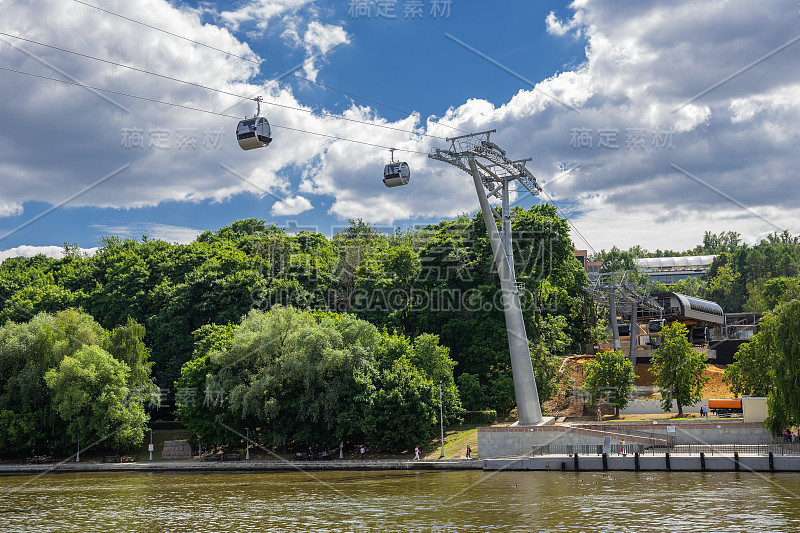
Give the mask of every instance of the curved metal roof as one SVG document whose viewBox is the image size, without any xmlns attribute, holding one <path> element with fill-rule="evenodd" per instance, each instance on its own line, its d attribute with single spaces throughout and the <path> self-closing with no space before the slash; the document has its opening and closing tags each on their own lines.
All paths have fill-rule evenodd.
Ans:
<svg viewBox="0 0 800 533">
<path fill-rule="evenodd" d="M 699 267 L 711 265 L 716 255 L 704 255 L 700 256 L 681 256 L 671 257 L 649 258 L 641 258 L 634 260 L 637 266 L 643 268 L 686 267 Z"/>
<path fill-rule="evenodd" d="M 721 307 L 718 303 L 707 300 L 673 292 L 676 298 L 680 301 L 684 308 L 684 312 L 688 315 L 688 311 L 694 311 L 700 313 L 705 313 L 721 317 L 725 315 Z"/>
</svg>

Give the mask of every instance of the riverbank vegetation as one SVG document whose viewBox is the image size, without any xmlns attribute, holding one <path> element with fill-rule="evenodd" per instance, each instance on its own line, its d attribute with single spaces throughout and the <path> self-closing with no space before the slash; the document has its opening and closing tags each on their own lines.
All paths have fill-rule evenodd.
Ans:
<svg viewBox="0 0 800 533">
<path fill-rule="evenodd" d="M 66 245 L 64 258 L 13 258 L 0 263 L 0 438 L 3 451 L 57 450 L 96 439 L 115 447 L 140 439 L 149 415 L 168 420 L 177 417 L 198 438 L 214 444 L 241 443 L 244 427 L 271 445 L 299 442 L 326 444 L 340 440 L 367 441 L 378 447 L 398 448 L 431 436 L 437 426 L 440 382 L 444 415 L 448 422 L 490 416 L 464 413 L 490 410 L 506 416 L 515 406 L 501 294 L 482 217 L 477 215 L 387 234 L 357 219 L 330 237 L 306 229 L 293 233 L 251 218 L 200 234 L 192 244 L 173 244 L 158 240 L 105 237 L 94 256 L 82 255 L 75 245 Z M 595 303 L 583 291 L 588 276 L 574 255 L 567 224 L 550 205 L 514 209 L 515 264 L 538 389 L 543 404 L 571 387 L 561 369 L 564 355 L 588 352 L 604 334 Z M 797 263 L 798 238 L 774 234 L 752 248 L 741 243 L 738 234 L 706 234 L 702 245 L 685 253 L 719 254 L 706 279 L 681 282 L 673 290 L 716 300 L 728 310 L 770 310 L 800 294 Z M 633 257 L 667 254 L 635 248 L 598 253 L 606 269 L 632 268 Z"/>
<path fill-rule="evenodd" d="M 8 401 L 0 425 L 18 437 L 14 450 L 30 447 L 28 414 L 44 408 L 63 417 L 59 440 L 35 441 L 40 448 L 64 446 L 100 422 L 77 422 L 68 406 L 71 398 L 86 398 L 84 389 L 71 387 L 76 380 L 122 386 L 156 417 L 179 416 L 198 435 L 223 442 L 242 438 L 223 428 L 251 427 L 270 442 L 364 439 L 385 447 L 400 446 L 432 433 L 438 420 L 438 386 L 441 381 L 445 418 L 456 421 L 463 410 L 508 412 L 515 406 L 501 296 L 482 217 L 465 217 L 385 235 L 369 224 L 355 220 L 331 237 L 308 230 L 293 234 L 255 219 L 241 220 L 215 231 L 206 232 L 184 246 L 155 240 L 106 237 L 95 255 L 83 256 L 75 246 L 65 245 L 65 258 L 12 258 L 0 264 L 0 323 L 11 329 L 22 327 L 43 313 L 52 315 L 67 310 L 93 319 L 107 333 L 120 327 L 135 328 L 146 351 L 147 383 L 136 381 L 142 374 L 134 364 L 127 370 L 102 357 L 92 344 L 54 359 L 37 370 L 37 405 L 31 406 L 18 398 Z M 525 285 L 523 305 L 540 394 L 546 399 L 556 393 L 558 358 L 590 345 L 594 334 L 585 310 L 594 307 L 582 290 L 587 275 L 574 256 L 568 228 L 552 206 L 516 209 L 513 224 L 518 280 Z M 269 343 L 279 320 L 288 320 L 294 345 L 277 348 Z M 463 407 L 455 377 L 470 388 Z M 91 369 L 92 379 L 78 373 L 90 360 L 99 362 Z M 102 341 L 96 346 L 117 357 Z M 217 433 L 202 420 L 213 420 Z M 21 350 L 14 357 L 29 358 Z"/>
</svg>

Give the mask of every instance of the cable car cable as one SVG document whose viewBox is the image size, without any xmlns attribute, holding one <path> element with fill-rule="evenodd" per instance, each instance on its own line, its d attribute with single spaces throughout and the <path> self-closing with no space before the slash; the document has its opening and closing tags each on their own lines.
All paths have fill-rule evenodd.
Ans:
<svg viewBox="0 0 800 533">
<path fill-rule="evenodd" d="M 240 117 L 214 111 L 197 108 L 180 104 L 162 101 L 155 99 L 112 90 L 46 76 L 0 66 L 0 70 L 21 74 L 42 79 L 60 82 L 66 84 L 99 91 L 151 102 L 224 117 L 236 119 L 240 119 Z M 297 128 L 272 124 L 273 127 L 314 135 L 327 138 L 355 143 L 385 149 L 390 149 L 390 147 L 378 144 L 321 133 L 309 131 Z M 427 155 L 427 152 L 416 150 L 396 148 L 397 151 Z"/>
<path fill-rule="evenodd" d="M 268 65 L 263 59 L 256 61 L 206 44 L 168 31 L 128 17 L 119 14 L 88 3 L 81 0 L 73 0 L 73 1 L 123 19 L 149 28 L 184 40 L 245 61 L 264 66 L 279 73 L 286 74 L 287 71 Z M 313 80 L 292 73 L 290 76 L 300 80 L 315 84 L 324 88 L 328 89 L 396 111 L 400 112 L 407 115 L 411 115 L 412 113 L 341 89 Z M 469 133 L 471 132 L 446 124 L 441 125 L 463 133 Z"/>
<path fill-rule="evenodd" d="M 592 251 L 596 256 L 597 252 L 596 251 L 585 237 L 581 233 L 571 220 L 567 217 L 563 210 L 557 205 L 555 203 L 552 199 L 544 190 L 540 189 L 540 192 L 546 196 L 551 204 L 557 209 L 568 223 L 575 231 L 581 239 Z"/>
<path fill-rule="evenodd" d="M 136 67 L 96 57 L 71 50 L 40 42 L 0 31 L 0 35 L 6 36 L 45 47 L 116 66 L 158 77 L 212 91 L 247 100 L 253 100 L 250 97 L 184 80 L 170 76 L 149 71 Z M 367 121 L 351 118 L 340 115 L 316 111 L 274 102 L 266 101 L 262 102 L 266 104 L 307 113 L 361 124 L 376 127 L 444 140 L 447 138 L 439 136 L 407 130 L 386 125 L 372 123 Z"/>
</svg>

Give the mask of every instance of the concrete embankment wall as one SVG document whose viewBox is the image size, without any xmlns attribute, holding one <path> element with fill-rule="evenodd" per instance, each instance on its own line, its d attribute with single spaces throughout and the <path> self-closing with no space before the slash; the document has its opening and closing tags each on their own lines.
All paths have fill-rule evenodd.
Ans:
<svg viewBox="0 0 800 533">
<path fill-rule="evenodd" d="M 594 429 L 619 433 L 630 431 L 640 435 L 646 433 L 658 438 L 665 438 L 669 437 L 672 444 L 771 444 L 774 440 L 773 435 L 765 429 L 762 422 L 719 421 L 697 422 L 681 422 L 672 423 L 646 424 L 642 423 L 628 424 L 598 424 L 576 426 L 581 428 Z M 667 427 L 675 427 L 675 433 L 669 433 Z"/>
<path fill-rule="evenodd" d="M 565 445 L 602 444 L 606 436 L 610 437 L 612 444 L 619 444 L 623 439 L 629 444 L 641 444 L 645 446 L 662 445 L 668 442 L 672 444 L 767 444 L 773 443 L 773 436 L 759 423 L 729 422 L 693 422 L 669 424 L 597 424 L 577 426 L 497 427 L 478 428 L 478 447 L 482 458 L 487 459 L 503 457 L 531 455 L 534 447 L 549 445 Z M 668 427 L 675 427 L 675 432 L 668 432 Z"/>
<path fill-rule="evenodd" d="M 570 445 L 603 444 L 605 436 L 611 436 L 613 444 L 619 444 L 623 438 L 629 443 L 638 443 L 640 439 L 621 434 L 613 434 L 608 432 L 565 426 L 542 426 L 532 427 L 518 426 L 516 427 L 499 427 L 477 428 L 478 448 L 482 458 L 492 458 L 530 455 L 534 447 L 549 445 Z"/>
<path fill-rule="evenodd" d="M 701 458 L 700 454 L 686 455 L 661 455 L 639 455 L 638 460 L 634 455 L 620 456 L 608 456 L 604 467 L 603 456 L 591 455 L 579 456 L 576 463 L 575 457 L 554 455 L 519 459 L 483 459 L 484 470 L 591 471 L 699 471 L 784 472 L 800 472 L 800 456 L 773 456 L 771 468 L 769 455 L 739 455 L 737 459 L 733 454 L 719 455 L 706 455 Z"/>
</svg>

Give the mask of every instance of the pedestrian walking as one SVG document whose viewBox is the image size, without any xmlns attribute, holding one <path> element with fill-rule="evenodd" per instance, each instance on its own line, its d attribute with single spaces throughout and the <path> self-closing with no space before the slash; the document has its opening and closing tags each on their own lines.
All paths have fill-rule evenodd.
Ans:
<svg viewBox="0 0 800 533">
<path fill-rule="evenodd" d="M 472 458 L 471 455 L 472 451 L 470 446 L 468 445 L 467 444 L 466 451 L 466 457 L 467 459 L 471 459 Z"/>
<path fill-rule="evenodd" d="M 360 448 L 360 456 L 362 461 L 366 460 L 365 459 L 365 447 L 362 445 Z"/>
<path fill-rule="evenodd" d="M 415 450 L 415 455 L 414 459 L 416 460 L 420 460 L 420 457 L 419 452 L 420 454 L 419 448 L 420 447 L 416 446 L 414 452 Z"/>
</svg>

